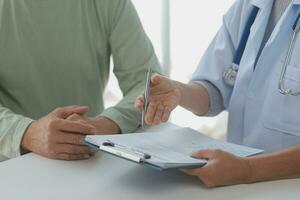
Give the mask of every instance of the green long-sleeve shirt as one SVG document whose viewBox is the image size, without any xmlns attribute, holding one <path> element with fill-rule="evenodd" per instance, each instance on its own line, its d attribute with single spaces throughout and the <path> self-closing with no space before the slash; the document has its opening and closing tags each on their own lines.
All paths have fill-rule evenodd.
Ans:
<svg viewBox="0 0 300 200">
<path fill-rule="evenodd" d="M 25 130 L 32 121 L 46 115 L 55 108 L 70 105 L 86 105 L 90 107 L 89 117 L 101 115 L 110 118 L 118 124 L 123 132 L 131 132 L 138 127 L 140 115 L 133 107 L 136 96 L 143 90 L 148 66 L 152 67 L 155 72 L 159 70 L 159 65 L 152 46 L 142 27 L 135 9 L 130 0 L 0 0 L 0 154 L 9 159 L 20 155 L 20 145 Z M 114 107 L 104 110 L 103 101 L 103 93 L 108 80 L 111 55 L 113 57 L 114 67 L 113 71 L 118 79 L 120 87 L 124 95 L 124 99 Z"/>
</svg>

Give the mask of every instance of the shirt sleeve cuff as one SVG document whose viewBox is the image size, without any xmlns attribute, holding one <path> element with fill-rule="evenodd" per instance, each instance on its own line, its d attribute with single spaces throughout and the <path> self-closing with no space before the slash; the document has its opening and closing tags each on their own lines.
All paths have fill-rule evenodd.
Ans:
<svg viewBox="0 0 300 200">
<path fill-rule="evenodd" d="M 13 144 L 12 150 L 9 157 L 14 158 L 19 156 L 25 153 L 22 150 L 22 143 L 23 137 L 25 133 L 25 132 L 28 127 L 34 120 L 25 117 L 21 120 L 20 121 L 17 126 L 16 129 L 13 139 Z"/>
<path fill-rule="evenodd" d="M 223 99 L 221 94 L 218 88 L 208 81 L 202 80 L 204 81 L 192 81 L 191 83 L 197 84 L 200 85 L 206 89 L 208 93 L 210 101 L 210 107 L 209 112 L 204 116 L 215 116 L 225 110 L 223 103 Z"/>
<path fill-rule="evenodd" d="M 113 107 L 105 110 L 100 116 L 102 116 L 108 118 L 113 121 L 120 127 L 121 131 L 121 133 L 131 133 L 135 131 L 138 127 L 140 123 L 139 122 L 139 117 L 138 111 L 127 110 L 121 111 L 117 108 Z"/>
</svg>

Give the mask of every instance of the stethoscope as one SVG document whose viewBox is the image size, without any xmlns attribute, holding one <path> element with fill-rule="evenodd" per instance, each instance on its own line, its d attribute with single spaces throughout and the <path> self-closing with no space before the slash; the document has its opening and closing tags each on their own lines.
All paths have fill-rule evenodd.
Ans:
<svg viewBox="0 0 300 200">
<path fill-rule="evenodd" d="M 250 33 L 251 28 L 257 16 L 259 9 L 258 7 L 254 7 L 252 10 L 248 19 L 240 41 L 238 45 L 238 47 L 234 55 L 234 58 L 232 63 L 230 67 L 224 70 L 223 75 L 223 81 L 229 86 L 233 87 L 235 83 L 237 75 L 239 69 L 239 65 L 241 60 L 248 40 Z M 292 28 L 293 29 L 293 33 L 290 40 L 288 49 L 287 54 L 285 58 L 284 64 L 281 72 L 279 81 L 278 85 L 278 89 L 281 94 L 289 96 L 298 96 L 300 95 L 300 91 L 298 92 L 293 91 L 293 89 L 289 88 L 289 89 L 285 87 L 284 82 L 285 77 L 287 69 L 288 64 L 289 65 L 298 33 L 300 30 L 300 13 L 299 13 L 296 19 Z"/>
</svg>

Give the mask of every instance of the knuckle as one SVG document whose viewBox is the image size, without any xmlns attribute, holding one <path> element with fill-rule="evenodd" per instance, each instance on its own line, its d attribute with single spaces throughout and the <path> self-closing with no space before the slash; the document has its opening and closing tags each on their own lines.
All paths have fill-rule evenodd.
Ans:
<svg viewBox="0 0 300 200">
<path fill-rule="evenodd" d="M 48 125 L 48 128 L 51 130 L 55 129 L 57 126 L 59 122 L 60 121 L 56 119 L 52 119 L 52 121 L 51 119 Z"/>
<path fill-rule="evenodd" d="M 48 144 L 49 148 L 51 147 L 51 143 L 54 141 L 54 137 L 52 132 L 50 131 L 46 133 L 45 138 L 45 139 Z"/>
<path fill-rule="evenodd" d="M 62 109 L 62 107 L 57 107 L 56 110 L 55 108 L 53 112 L 56 113 L 61 111 Z"/>
</svg>

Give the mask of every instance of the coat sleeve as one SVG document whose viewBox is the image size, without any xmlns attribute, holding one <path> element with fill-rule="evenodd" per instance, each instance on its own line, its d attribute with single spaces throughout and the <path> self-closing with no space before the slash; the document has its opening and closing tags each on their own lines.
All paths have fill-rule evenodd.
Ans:
<svg viewBox="0 0 300 200">
<path fill-rule="evenodd" d="M 241 20 L 241 16 L 243 12 L 245 4 L 242 0 L 234 2 L 234 4 L 224 16 L 223 19 L 223 23 L 221 27 L 206 51 L 192 77 L 190 82 L 198 84 L 205 82 L 206 86 L 210 84 L 215 87 L 203 87 L 209 90 L 207 94 L 217 94 L 219 93 L 222 99 L 221 101 L 212 101 L 216 98 L 210 97 L 210 105 L 215 107 L 209 109 L 216 111 L 213 113 L 209 113 L 215 115 L 228 108 L 233 88 L 224 84 L 222 75 L 225 69 L 227 69 L 231 65 L 236 48 L 237 48 L 239 37 L 243 23 Z"/>
</svg>

